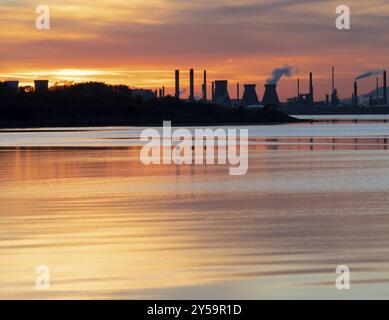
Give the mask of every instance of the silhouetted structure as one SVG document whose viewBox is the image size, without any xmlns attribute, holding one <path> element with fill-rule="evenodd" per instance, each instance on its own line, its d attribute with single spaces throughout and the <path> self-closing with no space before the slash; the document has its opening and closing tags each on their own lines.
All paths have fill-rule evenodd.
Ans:
<svg viewBox="0 0 389 320">
<path fill-rule="evenodd" d="M 353 104 L 354 106 L 358 106 L 359 105 L 358 90 L 358 85 L 356 80 L 354 83 L 354 89 L 353 100 Z"/>
<path fill-rule="evenodd" d="M 17 94 L 19 90 L 19 81 L 5 81 L 5 83 L 4 83 L 7 88 L 9 88 L 10 92 L 14 93 L 12 94 Z"/>
<path fill-rule="evenodd" d="M 289 98 L 287 100 L 288 105 L 299 106 L 313 106 L 314 104 L 314 95 L 313 80 L 313 76 L 312 71 L 309 76 L 309 93 L 301 93 L 300 90 L 300 80 L 298 77 L 297 82 L 297 97 Z"/>
<path fill-rule="evenodd" d="M 216 83 L 212 82 L 212 86 L 211 91 L 212 89 L 211 95 L 212 101 L 214 101 L 215 93 L 215 84 Z"/>
<path fill-rule="evenodd" d="M 19 127 L 66 126 L 106 126 L 115 125 L 160 126 L 164 120 L 169 119 L 176 125 L 208 125 L 273 123 L 278 122 L 295 122 L 299 120 L 291 118 L 280 112 L 266 112 L 262 110 L 241 110 L 217 104 L 201 102 L 190 102 L 176 99 L 168 96 L 163 99 L 154 99 L 150 101 L 146 101 L 135 94 L 134 90 L 127 86 L 111 85 L 95 82 L 73 84 L 55 85 L 45 94 L 36 94 L 31 91 L 21 91 L 18 96 L 10 95 L 8 89 L 4 83 L 0 81 L 0 127 L 12 128 Z"/>
<path fill-rule="evenodd" d="M 228 92 L 228 81 L 226 80 L 218 80 L 216 81 L 215 82 L 215 90 L 213 102 L 218 104 L 223 105 L 231 106 L 231 101 Z"/>
<path fill-rule="evenodd" d="M 384 104 L 388 104 L 387 90 L 388 90 L 386 83 L 386 71 L 384 71 Z"/>
<path fill-rule="evenodd" d="M 245 90 L 243 96 L 241 104 L 241 106 L 246 107 L 250 105 L 259 105 L 259 102 L 258 97 L 256 91 L 256 85 L 254 84 L 245 84 L 244 87 Z"/>
<path fill-rule="evenodd" d="M 337 106 L 340 102 L 339 98 L 338 97 L 338 93 L 336 88 L 335 87 L 335 69 L 333 65 L 332 67 L 332 87 L 331 100 L 331 104 L 333 107 Z"/>
<path fill-rule="evenodd" d="M 203 94 L 203 100 L 206 101 L 207 101 L 207 74 L 206 70 L 204 70 L 203 79 L 203 84 L 202 88 Z"/>
<path fill-rule="evenodd" d="M 47 80 L 36 80 L 34 81 L 35 89 L 35 93 L 44 93 L 48 91 L 49 85 L 49 81 Z"/>
<path fill-rule="evenodd" d="M 175 98 L 178 99 L 180 98 L 180 72 L 179 70 L 175 70 Z"/>
<path fill-rule="evenodd" d="M 379 79 L 377 76 L 376 81 L 376 98 L 378 101 L 379 97 Z"/>
<path fill-rule="evenodd" d="M 132 89 L 131 93 L 131 97 L 138 100 L 145 101 L 150 101 L 156 99 L 157 96 L 156 95 L 152 90 L 140 89 Z"/>
<path fill-rule="evenodd" d="M 194 70 L 192 69 L 190 69 L 190 92 L 189 99 L 190 101 L 194 101 Z"/>
<path fill-rule="evenodd" d="M 276 84 L 265 84 L 265 90 L 264 95 L 262 100 L 262 104 L 266 107 L 264 108 L 272 110 L 274 109 L 280 105 L 280 103 L 276 89 Z"/>
</svg>

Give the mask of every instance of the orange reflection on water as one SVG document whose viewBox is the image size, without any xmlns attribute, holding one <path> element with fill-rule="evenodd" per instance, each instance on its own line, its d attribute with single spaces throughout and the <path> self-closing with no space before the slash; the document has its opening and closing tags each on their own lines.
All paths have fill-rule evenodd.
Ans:
<svg viewBox="0 0 389 320">
<path fill-rule="evenodd" d="M 364 283 L 379 285 L 389 278 L 387 262 L 389 221 L 386 212 L 389 201 L 389 185 L 386 178 L 389 173 L 389 156 L 385 150 L 386 144 L 381 138 L 355 140 L 347 138 L 326 138 L 304 139 L 281 138 L 277 139 L 255 139 L 251 141 L 249 171 L 245 177 L 230 177 L 226 166 L 145 166 L 139 162 L 139 148 L 3 148 L 0 152 L 0 199 L 2 206 L 0 225 L 0 298 L 200 298 L 212 293 L 213 298 L 241 298 L 282 297 L 291 293 L 308 296 L 333 297 L 332 284 L 334 266 L 341 262 L 354 269 L 354 277 Z M 49 265 L 52 283 L 49 291 L 35 290 L 35 268 L 39 265 Z"/>
</svg>

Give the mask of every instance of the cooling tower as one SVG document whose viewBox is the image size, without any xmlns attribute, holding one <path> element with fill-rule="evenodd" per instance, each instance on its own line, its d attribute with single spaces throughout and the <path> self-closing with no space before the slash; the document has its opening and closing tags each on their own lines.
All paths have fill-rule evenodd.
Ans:
<svg viewBox="0 0 389 320">
<path fill-rule="evenodd" d="M 277 93 L 276 88 L 276 84 L 266 84 L 265 86 L 265 90 L 264 95 L 262 100 L 262 104 L 268 109 L 275 109 L 280 103 Z"/>
<path fill-rule="evenodd" d="M 179 70 L 175 70 L 175 98 L 178 99 L 180 98 L 180 74 L 179 76 L 180 71 Z"/>
<path fill-rule="evenodd" d="M 228 81 L 226 80 L 217 80 L 219 81 L 215 81 L 215 90 L 213 102 L 219 104 L 231 106 L 231 101 L 228 92 Z"/>
<path fill-rule="evenodd" d="M 245 84 L 244 87 L 244 92 L 241 104 L 241 106 L 246 107 L 250 105 L 258 105 L 259 103 L 258 97 L 256 91 L 256 85 L 254 84 Z"/>
<path fill-rule="evenodd" d="M 35 92 L 38 93 L 43 93 L 48 91 L 48 87 L 49 81 L 47 80 L 36 80 L 34 81 L 35 87 Z"/>
<path fill-rule="evenodd" d="M 192 69 L 190 69 L 190 94 L 189 99 L 190 101 L 194 101 L 194 70 Z"/>
<path fill-rule="evenodd" d="M 5 81 L 5 85 L 14 93 L 18 93 L 19 87 L 19 81 Z"/>
</svg>

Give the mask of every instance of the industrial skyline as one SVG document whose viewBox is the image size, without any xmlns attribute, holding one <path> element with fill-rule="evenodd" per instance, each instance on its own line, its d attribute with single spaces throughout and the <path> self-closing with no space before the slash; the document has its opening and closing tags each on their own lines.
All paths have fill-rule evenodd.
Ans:
<svg viewBox="0 0 389 320">
<path fill-rule="evenodd" d="M 342 103 L 338 90 L 336 86 L 335 67 L 331 67 L 331 91 L 325 94 L 324 100 L 315 95 L 313 72 L 309 72 L 308 93 L 301 93 L 301 79 L 299 75 L 297 78 L 296 96 L 292 96 L 283 101 L 279 97 L 277 90 L 278 84 L 283 77 L 292 78 L 293 71 L 293 67 L 286 65 L 282 67 L 273 69 L 272 74 L 266 81 L 262 99 L 258 99 L 257 85 L 252 83 L 243 83 L 244 90 L 242 98 L 240 95 L 240 83 L 236 83 L 236 87 L 235 96 L 231 98 L 229 91 L 228 80 L 212 80 L 208 84 L 207 70 L 202 71 L 201 95 L 195 95 L 195 71 L 192 67 L 189 71 L 188 98 L 186 95 L 185 85 L 181 85 L 181 70 L 177 69 L 174 72 L 174 79 L 175 83 L 174 94 L 168 94 L 164 85 L 156 89 L 146 88 L 133 88 L 133 92 L 137 92 L 142 96 L 146 96 L 150 99 L 150 93 L 154 93 L 154 97 L 162 98 L 169 95 L 179 99 L 187 100 L 191 102 L 198 100 L 202 100 L 224 105 L 245 107 L 256 105 L 270 105 L 279 106 L 282 104 L 289 106 L 315 106 L 322 105 L 335 107 Z M 353 91 L 349 104 L 353 106 L 366 105 L 374 106 L 376 105 L 388 105 L 387 92 L 387 72 L 383 69 L 378 69 L 365 72 L 356 77 L 353 86 Z M 359 82 L 366 78 L 375 79 L 375 95 L 370 94 L 368 103 L 362 99 L 362 95 L 359 90 Z M 49 89 L 49 80 L 34 80 L 34 86 L 35 92 L 43 93 Z M 6 80 L 4 83 L 16 93 L 19 91 L 19 81 L 15 80 Z M 211 99 L 208 99 L 208 88 L 211 84 Z M 382 86 L 380 89 L 380 81 L 379 77 L 382 73 Z M 382 94 L 379 93 L 382 87 Z"/>
<path fill-rule="evenodd" d="M 18 80 L 23 84 L 31 84 L 38 79 L 49 79 L 51 83 L 64 80 L 77 81 L 97 80 L 112 84 L 124 83 L 136 87 L 158 88 L 164 85 L 167 94 L 174 94 L 174 80 L 171 76 L 171 70 L 178 69 L 208 70 L 208 77 L 214 79 L 229 79 L 229 91 L 235 91 L 236 84 L 252 83 L 261 88 L 272 67 L 286 63 L 299 67 L 302 92 L 309 92 L 306 82 L 309 72 L 315 70 L 315 95 L 322 96 L 331 91 L 331 86 L 328 82 L 328 65 L 337 65 L 337 88 L 342 99 L 350 96 L 350 84 L 357 75 L 372 68 L 389 68 L 388 35 L 381 31 L 389 28 L 389 3 L 379 0 L 366 1 L 358 0 L 352 1 L 352 29 L 344 32 L 337 30 L 334 25 L 336 1 L 309 1 L 243 0 L 238 3 L 234 0 L 200 1 L 154 0 L 146 2 L 101 0 L 98 7 L 92 0 L 78 1 L 74 0 L 58 3 L 48 3 L 52 13 L 51 29 L 47 31 L 36 30 L 32 21 L 34 4 L 33 0 L 15 0 L 2 2 L 2 19 L 8 26 L 0 30 L 2 63 L 0 67 L 0 80 Z M 279 84 L 280 99 L 284 100 L 295 94 L 295 80 L 286 79 Z M 194 95 L 202 96 L 202 77 L 196 74 Z M 368 92 L 371 87 L 369 80 L 359 83 L 359 92 Z M 182 77 L 182 81 L 189 81 L 186 72 Z"/>
</svg>

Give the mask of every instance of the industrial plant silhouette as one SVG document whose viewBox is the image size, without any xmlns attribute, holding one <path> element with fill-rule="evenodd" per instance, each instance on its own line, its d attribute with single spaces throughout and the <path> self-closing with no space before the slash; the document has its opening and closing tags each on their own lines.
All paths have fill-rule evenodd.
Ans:
<svg viewBox="0 0 389 320">
<path fill-rule="evenodd" d="M 189 97 L 181 97 L 180 70 L 175 70 L 175 96 L 166 95 L 164 86 L 156 90 L 130 88 L 125 85 L 110 85 L 98 82 L 56 84 L 49 87 L 49 80 L 34 80 L 34 87 L 19 87 L 19 81 L 10 81 L 0 82 L 0 126 L 73 125 L 159 125 L 165 120 L 170 120 L 176 125 L 235 124 L 259 124 L 299 121 L 286 114 L 320 114 L 389 113 L 387 97 L 387 78 L 386 71 L 382 69 L 383 88 L 378 87 L 378 78 L 376 90 L 367 96 L 358 94 L 358 78 L 356 79 L 352 96 L 349 101 L 340 101 L 335 84 L 335 68 L 332 66 L 332 95 L 327 94 L 324 101 L 316 101 L 314 94 L 314 82 L 313 73 L 309 73 L 309 93 L 300 93 L 300 78 L 297 79 L 297 95 L 284 102 L 280 102 L 277 91 L 277 82 L 282 76 L 284 71 L 288 76 L 289 68 L 274 69 L 272 77 L 265 85 L 263 97 L 259 101 L 255 84 L 244 84 L 244 92 L 241 100 L 240 93 L 240 84 L 236 84 L 236 99 L 231 99 L 228 89 L 228 80 L 215 80 L 211 82 L 212 92 L 209 100 L 207 90 L 207 71 L 203 71 L 202 98 L 195 98 L 195 73 L 193 69 L 189 69 Z M 369 76 L 374 73 L 365 73 Z"/>
</svg>

